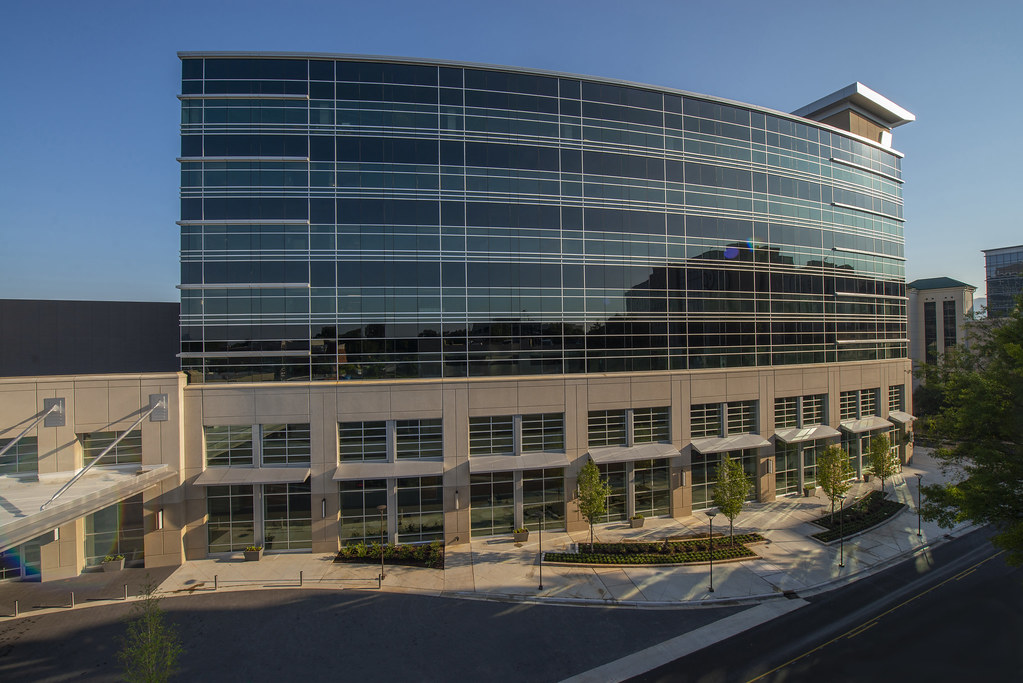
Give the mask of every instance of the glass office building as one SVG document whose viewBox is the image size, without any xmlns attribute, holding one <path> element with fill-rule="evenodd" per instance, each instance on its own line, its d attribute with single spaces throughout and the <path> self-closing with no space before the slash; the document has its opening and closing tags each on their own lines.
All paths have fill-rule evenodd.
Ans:
<svg viewBox="0 0 1023 683">
<path fill-rule="evenodd" d="M 326 56 L 246 56 L 183 54 L 181 164 L 182 364 L 190 382 L 451 378 L 734 368 L 906 358 L 907 338 L 900 154 L 810 119 L 667 89 L 512 68 Z"/>
<path fill-rule="evenodd" d="M 1023 245 L 984 250 L 986 265 L 987 316 L 992 317 L 1003 317 L 1010 314 L 1016 305 L 1016 300 L 1023 291 Z"/>
</svg>

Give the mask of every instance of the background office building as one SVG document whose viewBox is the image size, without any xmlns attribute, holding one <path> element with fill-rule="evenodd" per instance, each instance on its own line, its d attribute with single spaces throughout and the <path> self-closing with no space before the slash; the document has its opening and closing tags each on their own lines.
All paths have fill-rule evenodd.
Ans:
<svg viewBox="0 0 1023 683">
<path fill-rule="evenodd" d="M 984 250 L 986 268 L 987 316 L 993 318 L 1007 316 L 1015 307 L 1017 298 L 1023 291 L 1023 245 Z"/>
<path fill-rule="evenodd" d="M 909 306 L 910 355 L 915 367 L 922 363 L 934 363 L 948 348 L 968 344 L 966 325 L 967 316 L 973 313 L 973 297 L 976 287 L 948 277 L 917 279 L 908 284 Z"/>
<path fill-rule="evenodd" d="M 709 507 L 717 465 L 726 453 L 740 460 L 756 483 L 752 498 L 766 502 L 815 480 L 815 457 L 828 443 L 843 443 L 860 472 L 860 453 L 873 434 L 889 433 L 903 460 L 909 458 L 909 360 L 903 241 L 901 155 L 891 148 L 891 129 L 914 116 L 858 82 L 792 114 L 658 87 L 507 67 L 350 56 L 181 53 L 181 351 L 179 503 L 169 504 L 161 522 L 179 532 L 184 557 L 203 557 L 261 542 L 270 551 L 329 551 L 358 540 L 461 543 L 518 528 L 584 529 L 575 498 L 577 472 L 592 457 L 612 483 L 608 523 L 636 514 L 682 518 Z M 155 503 L 144 508 L 145 524 L 154 524 Z"/>
</svg>

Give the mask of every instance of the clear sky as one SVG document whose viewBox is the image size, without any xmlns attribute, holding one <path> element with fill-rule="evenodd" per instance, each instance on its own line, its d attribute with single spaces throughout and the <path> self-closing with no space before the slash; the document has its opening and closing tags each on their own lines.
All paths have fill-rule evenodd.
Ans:
<svg viewBox="0 0 1023 683">
<path fill-rule="evenodd" d="M 983 249 L 1023 244 L 1023 223 L 1019 216 L 1023 146 L 1023 3 L 1005 0 L 816 3 L 803 0 L 744 1 L 544 0 L 486 1 L 206 0 L 198 1 L 13 0 L 4 5 L 0 68 L 5 93 L 0 111 L 0 254 L 0 297 L 177 301 L 179 104 L 180 50 L 296 51 L 410 56 L 520 66 L 623 79 L 730 98 L 788 112 L 858 80 L 917 115 L 917 121 L 894 131 L 894 148 L 904 153 L 907 279 L 948 275 L 979 287 L 977 297 L 984 296 Z"/>
</svg>

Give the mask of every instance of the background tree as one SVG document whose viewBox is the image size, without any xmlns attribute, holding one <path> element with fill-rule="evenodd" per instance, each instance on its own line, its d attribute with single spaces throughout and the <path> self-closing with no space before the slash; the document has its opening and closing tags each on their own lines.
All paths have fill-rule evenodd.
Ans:
<svg viewBox="0 0 1023 683">
<path fill-rule="evenodd" d="M 831 518 L 834 522 L 835 502 L 849 490 L 851 486 L 849 479 L 856 474 L 850 465 L 847 451 L 836 445 L 829 445 L 818 458 L 816 468 L 818 484 L 831 502 Z"/>
<path fill-rule="evenodd" d="M 946 527 L 965 520 L 995 526 L 994 544 L 1008 552 L 1008 561 L 1015 565 L 1023 564 L 1023 317 L 1021 297 L 1011 315 L 974 324 L 985 327 L 983 334 L 976 335 L 969 353 L 944 358 L 944 380 L 941 405 L 936 415 L 928 419 L 930 433 L 941 443 L 934 455 L 953 478 L 949 483 L 924 486 L 923 516 Z"/>
<path fill-rule="evenodd" d="M 871 438 L 867 454 L 868 463 L 871 470 L 881 481 L 881 493 L 885 494 L 885 480 L 893 476 L 897 471 L 897 464 L 895 456 L 891 451 L 891 444 L 887 436 L 879 433 Z"/>
<path fill-rule="evenodd" d="M 730 541 L 734 546 L 734 520 L 741 512 L 753 485 L 739 461 L 731 459 L 726 453 L 717 470 L 717 482 L 714 487 L 713 498 L 714 505 L 719 508 L 720 512 L 728 518 L 730 523 Z"/>
<path fill-rule="evenodd" d="M 610 484 L 601 476 L 598 466 L 589 458 L 580 471 L 578 478 L 579 507 L 580 513 L 590 526 L 590 550 L 593 551 L 593 525 L 607 512 L 607 499 L 611 492 Z"/>
<path fill-rule="evenodd" d="M 176 631 L 172 625 L 166 623 L 164 612 L 160 609 L 155 585 L 150 581 L 143 587 L 140 600 L 135 603 L 118 658 L 124 667 L 124 679 L 132 683 L 155 683 L 169 680 L 177 669 L 177 662 L 183 650 Z"/>
</svg>

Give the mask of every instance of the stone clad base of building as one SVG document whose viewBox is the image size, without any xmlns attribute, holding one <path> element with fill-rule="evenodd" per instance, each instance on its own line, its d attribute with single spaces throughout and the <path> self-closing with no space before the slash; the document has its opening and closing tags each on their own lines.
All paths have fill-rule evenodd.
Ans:
<svg viewBox="0 0 1023 683">
<path fill-rule="evenodd" d="M 606 521 L 624 521 L 635 515 L 685 517 L 709 507 L 717 464 L 725 453 L 740 460 L 755 484 L 751 498 L 763 502 L 799 491 L 813 481 L 814 454 L 830 442 L 846 446 L 857 474 L 865 467 L 859 456 L 872 434 L 888 433 L 903 463 L 912 458 L 908 359 L 770 368 L 545 377 L 186 385 L 180 373 L 0 379 L 0 445 L 13 438 L 43 409 L 43 398 L 63 397 L 67 404 L 64 427 L 36 426 L 18 446 L 16 462 L 4 456 L 2 478 L 23 483 L 73 476 L 108 435 L 126 431 L 155 392 L 169 395 L 168 420 L 140 423 L 133 448 L 120 447 L 93 469 L 125 472 L 165 466 L 174 473 L 135 495 L 106 501 L 105 506 L 65 520 L 38 540 L 25 538 L 0 550 L 36 558 L 6 572 L 14 579 L 30 570 L 45 579 L 70 577 L 98 564 L 102 552 L 124 550 L 136 564 L 160 567 L 262 544 L 267 552 L 331 552 L 344 543 L 380 541 L 467 543 L 471 537 L 507 534 L 514 528 L 583 530 L 586 526 L 577 509 L 578 470 L 592 457 L 613 486 Z M 0 530 L 14 519 L 0 518 Z"/>
</svg>

